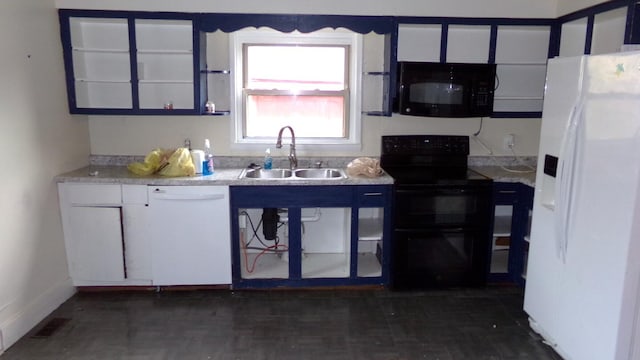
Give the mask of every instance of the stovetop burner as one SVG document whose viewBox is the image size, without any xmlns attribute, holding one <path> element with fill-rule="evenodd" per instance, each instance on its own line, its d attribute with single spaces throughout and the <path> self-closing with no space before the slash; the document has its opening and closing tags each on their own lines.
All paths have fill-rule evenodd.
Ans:
<svg viewBox="0 0 640 360">
<path fill-rule="evenodd" d="M 468 136 L 444 135 L 395 135 L 382 137 L 381 165 L 389 175 L 395 179 L 396 184 L 465 184 L 475 181 L 487 181 L 487 178 L 467 168 L 467 162 L 469 151 L 469 140 Z"/>
</svg>

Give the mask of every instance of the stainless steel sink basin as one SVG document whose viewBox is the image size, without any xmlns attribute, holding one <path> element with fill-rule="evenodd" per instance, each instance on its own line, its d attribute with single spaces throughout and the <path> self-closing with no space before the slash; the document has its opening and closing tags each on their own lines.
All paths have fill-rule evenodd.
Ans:
<svg viewBox="0 0 640 360">
<path fill-rule="evenodd" d="M 313 169 L 299 169 L 295 170 L 283 169 L 272 169 L 268 170 L 262 169 L 246 169 L 240 174 L 239 178 L 254 179 L 283 180 L 305 180 L 338 179 L 347 178 L 343 171 L 339 169 L 323 168 L 315 168 Z"/>
<path fill-rule="evenodd" d="M 319 168 L 321 169 L 299 169 L 294 172 L 294 176 L 301 178 L 308 179 L 335 179 L 344 177 L 344 173 L 340 170 L 336 169 L 325 169 Z"/>
<path fill-rule="evenodd" d="M 292 171 L 288 169 L 272 169 L 268 170 L 262 169 L 247 169 L 241 174 L 240 178 L 263 179 L 284 179 L 292 177 Z"/>
</svg>

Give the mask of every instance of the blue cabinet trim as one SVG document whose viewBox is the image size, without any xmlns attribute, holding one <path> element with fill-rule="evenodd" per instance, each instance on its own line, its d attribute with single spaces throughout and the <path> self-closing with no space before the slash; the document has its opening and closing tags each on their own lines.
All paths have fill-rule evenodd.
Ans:
<svg viewBox="0 0 640 360">
<path fill-rule="evenodd" d="M 339 185 L 336 186 L 230 186 L 233 287 L 238 288 L 262 288 L 351 285 L 388 285 L 390 267 L 391 249 L 392 207 L 392 185 Z M 301 225 L 301 209 L 311 207 L 337 207 L 351 209 L 349 250 L 350 254 L 349 275 L 342 278 L 303 278 L 301 273 L 302 269 L 302 261 L 300 256 L 289 256 L 289 278 L 266 278 L 248 279 L 242 278 L 239 221 L 239 211 L 246 209 L 260 209 L 266 207 L 287 208 L 289 220 L 289 254 L 301 254 L 302 229 Z M 383 208 L 383 225 L 382 245 L 380 257 L 381 265 L 381 276 L 358 277 L 358 254 L 359 210 L 366 207 Z"/>
<path fill-rule="evenodd" d="M 343 27 L 362 34 L 368 33 L 373 31 L 378 34 L 386 34 L 391 32 L 394 24 L 393 17 L 387 16 L 361 16 L 329 15 L 309 15 L 287 14 L 200 14 L 200 24 L 201 30 L 208 32 L 213 32 L 219 30 L 226 32 L 232 32 L 248 27 L 269 27 L 276 30 L 287 33 L 297 30 L 303 33 L 311 32 L 328 27 L 334 28 Z"/>
<path fill-rule="evenodd" d="M 231 32 L 242 28 L 266 26 L 283 32 L 300 31 L 305 33 L 328 27 L 334 28 L 343 27 L 362 34 L 372 32 L 385 35 L 385 56 L 384 71 L 389 76 L 384 76 L 383 89 L 384 94 L 382 111 L 366 112 L 370 115 L 391 116 L 393 106 L 392 101 L 396 96 L 398 28 L 399 24 L 438 24 L 442 26 L 440 53 L 440 62 L 446 62 L 449 25 L 491 25 L 490 46 L 487 62 L 495 63 L 498 26 L 505 25 L 546 26 L 551 28 L 548 55 L 548 59 L 559 55 L 561 28 L 562 24 L 577 19 L 588 17 L 588 24 L 584 52 L 589 53 L 591 49 L 591 39 L 595 14 L 623 7 L 628 7 L 624 43 L 640 43 L 640 10 L 636 0 L 612 0 L 553 19 L 543 18 L 473 18 L 451 17 L 395 16 L 321 15 L 299 14 L 259 14 L 159 12 L 59 9 L 59 15 L 64 56 L 69 109 L 71 113 L 123 115 L 204 115 L 207 88 L 206 47 L 206 32 L 220 31 Z M 132 109 L 77 108 L 70 38 L 69 17 L 122 18 L 129 20 L 132 87 Z M 191 20 L 193 24 L 194 70 L 194 109 L 185 110 L 139 109 L 139 102 L 135 45 L 135 27 L 131 25 L 134 19 L 176 19 Z M 496 112 L 491 116 L 501 118 L 540 117 L 540 112 Z M 224 111 L 216 114 L 228 114 Z"/>
</svg>

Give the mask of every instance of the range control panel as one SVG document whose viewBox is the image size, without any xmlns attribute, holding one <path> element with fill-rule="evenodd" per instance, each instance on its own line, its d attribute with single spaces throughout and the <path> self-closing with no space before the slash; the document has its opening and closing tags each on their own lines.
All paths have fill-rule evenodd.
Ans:
<svg viewBox="0 0 640 360">
<path fill-rule="evenodd" d="M 469 137 L 456 135 L 393 135 L 389 136 L 382 136 L 382 155 L 463 155 L 465 156 L 469 154 Z"/>
</svg>

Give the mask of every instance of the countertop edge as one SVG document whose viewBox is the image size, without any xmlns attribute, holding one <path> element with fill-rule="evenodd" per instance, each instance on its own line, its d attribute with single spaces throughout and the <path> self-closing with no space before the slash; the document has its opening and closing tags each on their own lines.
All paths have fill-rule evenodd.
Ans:
<svg viewBox="0 0 640 360">
<path fill-rule="evenodd" d="M 394 182 L 393 178 L 386 174 L 376 178 L 371 178 L 359 176 L 348 176 L 347 178 L 335 179 L 242 179 L 238 178 L 243 169 L 238 168 L 224 169 L 215 169 L 214 174 L 205 176 L 199 175 L 186 177 L 139 176 L 129 172 L 126 166 L 92 165 L 58 175 L 54 178 L 57 183 L 77 182 L 103 184 L 114 184 L 151 185 L 197 186 L 218 185 L 241 186 L 304 186 L 327 185 L 390 185 Z"/>
<path fill-rule="evenodd" d="M 517 183 L 521 183 L 531 187 L 535 187 L 536 170 L 525 166 L 503 167 L 505 166 L 471 166 L 470 169 L 493 180 L 494 182 Z"/>
</svg>

